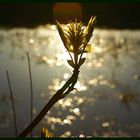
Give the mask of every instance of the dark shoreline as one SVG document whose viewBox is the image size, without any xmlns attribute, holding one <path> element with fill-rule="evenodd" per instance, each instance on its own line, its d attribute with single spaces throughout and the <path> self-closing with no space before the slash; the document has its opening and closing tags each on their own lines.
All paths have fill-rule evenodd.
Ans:
<svg viewBox="0 0 140 140">
<path fill-rule="evenodd" d="M 127 29 L 140 29 L 140 3 L 80 3 L 82 10 L 83 17 L 82 21 L 86 24 L 91 16 L 93 15 L 97 15 L 97 21 L 96 26 L 100 28 L 106 28 Z M 0 4 L 0 27 L 8 28 L 21 27 L 33 28 L 38 26 L 41 25 L 51 24 L 55 24 L 55 23 L 53 15 L 53 7 L 55 3 L 23 3 L 25 4 L 15 3 L 11 4 Z"/>
</svg>

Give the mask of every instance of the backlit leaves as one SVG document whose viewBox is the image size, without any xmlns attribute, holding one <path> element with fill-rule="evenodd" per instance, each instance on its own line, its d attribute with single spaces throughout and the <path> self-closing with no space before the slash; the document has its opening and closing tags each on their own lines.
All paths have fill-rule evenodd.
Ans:
<svg viewBox="0 0 140 140">
<path fill-rule="evenodd" d="M 96 19 L 97 18 L 92 16 L 90 19 L 86 28 L 86 38 L 87 44 L 89 42 L 93 32 L 94 28 L 94 23 Z"/>
<path fill-rule="evenodd" d="M 75 66 L 72 60 L 67 60 L 68 64 L 74 68 Z"/>
<path fill-rule="evenodd" d="M 61 26 L 58 21 L 56 21 L 57 23 L 57 27 L 58 31 L 63 43 L 67 50 L 68 45 L 67 44 L 67 39 L 63 30 Z"/>
<path fill-rule="evenodd" d="M 71 60 L 67 60 L 68 63 L 71 67 L 76 68 L 77 68 L 78 65 L 79 67 L 85 62 L 85 58 L 82 58 L 83 53 L 87 53 L 91 52 L 92 47 L 91 46 L 91 45 L 87 43 L 89 42 L 93 32 L 94 28 L 94 24 L 96 17 L 91 17 L 86 28 L 84 28 L 83 23 L 80 22 L 78 23 L 76 18 L 75 22 L 69 21 L 66 29 L 63 29 L 61 25 L 60 25 L 58 21 L 57 22 L 57 26 L 59 34 L 62 40 L 64 45 L 68 52 L 71 58 Z M 79 59 L 81 60 L 78 60 Z"/>
</svg>

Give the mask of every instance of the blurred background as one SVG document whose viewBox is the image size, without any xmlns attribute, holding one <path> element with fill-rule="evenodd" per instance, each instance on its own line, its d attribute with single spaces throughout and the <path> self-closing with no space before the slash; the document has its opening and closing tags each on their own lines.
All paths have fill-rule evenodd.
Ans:
<svg viewBox="0 0 140 140">
<path fill-rule="evenodd" d="M 66 97 L 55 104 L 33 131 L 33 136 L 40 137 L 42 127 L 44 127 L 56 137 L 114 137 L 140 137 L 140 28 L 140 3 L 95 3 L 19 3 L 5 4 L 0 3 L 0 137 L 15 137 L 15 133 L 14 124 L 12 104 L 6 74 L 6 70 L 8 70 L 15 104 L 15 109 L 17 121 L 17 126 L 18 135 L 30 122 L 30 105 L 31 99 L 29 75 L 29 71 L 26 53 L 28 50 L 31 64 L 31 71 L 33 87 L 33 117 L 35 117 L 54 94 L 68 80 L 71 75 L 73 70 L 67 63 L 68 56 L 59 35 L 55 25 L 56 19 L 65 26 L 68 20 L 74 20 L 75 18 L 87 24 L 91 16 L 97 16 L 97 20 L 93 34 L 89 43 L 92 45 L 93 51 L 87 55 L 85 63 L 81 67 L 78 81 L 75 87 L 78 91 L 75 90 Z"/>
</svg>

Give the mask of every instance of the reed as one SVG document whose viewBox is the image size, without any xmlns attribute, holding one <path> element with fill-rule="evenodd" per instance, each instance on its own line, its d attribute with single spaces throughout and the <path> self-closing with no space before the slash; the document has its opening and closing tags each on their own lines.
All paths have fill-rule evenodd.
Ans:
<svg viewBox="0 0 140 140">
<path fill-rule="evenodd" d="M 9 90 L 11 98 L 12 104 L 13 115 L 14 121 L 15 134 L 17 137 L 17 125 L 16 116 L 15 105 L 14 101 L 13 94 L 10 81 L 9 74 L 7 70 L 6 72 L 7 78 Z"/>
<path fill-rule="evenodd" d="M 26 52 L 27 59 L 28 63 L 29 77 L 30 85 L 30 91 L 31 99 L 30 110 L 31 108 L 30 113 L 30 122 L 32 122 L 33 118 L 33 90 L 32 77 L 31 68 L 30 61 L 29 52 Z M 32 130 L 30 134 L 31 136 L 32 138 Z"/>
</svg>

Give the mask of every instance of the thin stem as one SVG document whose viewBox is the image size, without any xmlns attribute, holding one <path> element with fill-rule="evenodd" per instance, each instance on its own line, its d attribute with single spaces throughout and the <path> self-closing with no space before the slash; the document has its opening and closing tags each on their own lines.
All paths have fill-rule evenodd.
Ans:
<svg viewBox="0 0 140 140">
<path fill-rule="evenodd" d="M 61 99 L 65 97 L 65 96 L 62 95 L 66 93 L 63 93 L 68 89 L 70 89 L 68 88 L 72 85 L 73 87 L 77 81 L 78 76 L 79 72 L 78 68 L 77 70 L 76 68 L 73 72 L 72 76 L 70 78 L 63 86 L 60 90 L 58 90 L 44 107 L 41 111 L 29 125 L 20 133 L 18 137 L 24 137 L 30 133 L 30 130 L 31 132 L 42 119 L 54 104 Z M 69 90 L 72 91 L 72 90 L 73 89 Z"/>
<path fill-rule="evenodd" d="M 75 65 L 77 65 L 77 54 L 74 53 L 74 55 Z"/>
<path fill-rule="evenodd" d="M 31 112 L 30 116 L 31 118 L 30 119 L 31 123 L 33 119 L 33 90 L 32 77 L 31 70 L 30 59 L 29 54 L 30 53 L 26 52 L 28 63 L 29 76 L 30 82 L 30 87 L 31 101 L 31 108 L 30 106 L 31 109 L 30 114 Z M 31 138 L 32 136 L 32 130 L 31 132 Z"/>
<path fill-rule="evenodd" d="M 70 52 L 66 46 L 66 49 L 68 53 L 71 58 L 71 59 L 73 62 L 74 63 L 73 57 L 72 56 Z M 65 45 L 64 44 L 64 46 L 65 46 Z"/>
<path fill-rule="evenodd" d="M 67 50 L 71 58 L 71 59 L 73 62 L 74 63 L 73 57 L 72 56 L 68 50 Z"/>
<path fill-rule="evenodd" d="M 79 63 L 81 59 L 84 52 L 87 45 L 87 43 L 85 43 L 83 47 L 83 50 L 80 56 L 79 60 L 78 64 Z"/>
<path fill-rule="evenodd" d="M 16 115 L 14 101 L 13 94 L 10 82 L 9 74 L 7 70 L 6 72 L 8 84 L 9 89 L 12 102 L 13 116 L 14 120 L 15 134 L 17 137 L 17 126 Z"/>
</svg>

